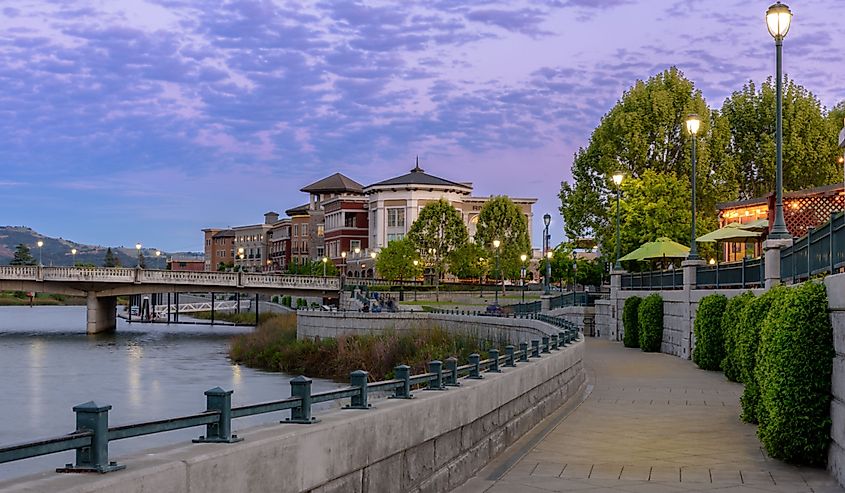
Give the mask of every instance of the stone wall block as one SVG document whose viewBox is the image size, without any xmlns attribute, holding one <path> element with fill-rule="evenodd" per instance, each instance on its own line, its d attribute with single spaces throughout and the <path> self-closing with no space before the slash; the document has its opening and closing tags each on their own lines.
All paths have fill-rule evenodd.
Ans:
<svg viewBox="0 0 845 493">
<path fill-rule="evenodd" d="M 396 491 L 396 485 L 397 479 L 403 477 L 403 473 L 402 469 L 403 463 L 402 458 L 403 454 L 399 453 L 367 467 L 363 471 L 363 493 L 392 493 Z"/>
<path fill-rule="evenodd" d="M 362 493 L 363 483 L 362 485 L 363 469 L 361 469 L 352 473 L 332 481 L 314 489 L 309 493 Z"/>
</svg>

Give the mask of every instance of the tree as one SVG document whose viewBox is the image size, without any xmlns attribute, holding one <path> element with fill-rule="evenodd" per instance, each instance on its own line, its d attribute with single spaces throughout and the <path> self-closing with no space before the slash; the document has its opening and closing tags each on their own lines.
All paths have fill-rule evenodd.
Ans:
<svg viewBox="0 0 845 493">
<path fill-rule="evenodd" d="M 111 248 L 109 247 L 106 252 L 104 260 L 103 267 L 110 268 L 119 267 L 120 265 L 119 259 L 115 255 Z"/>
<path fill-rule="evenodd" d="M 398 280 L 415 279 L 422 274 L 422 264 L 419 260 L 419 255 L 412 242 L 409 239 L 393 240 L 384 248 L 379 253 L 376 259 L 376 269 L 380 277 L 393 281 Z M 417 260 L 418 264 L 415 267 L 413 260 Z"/>
<path fill-rule="evenodd" d="M 18 244 L 15 250 L 13 258 L 9 265 L 36 265 L 36 261 L 31 254 L 29 247 L 24 244 Z"/>
<path fill-rule="evenodd" d="M 531 255 L 531 249 L 528 233 L 527 218 L 518 206 L 506 196 L 497 196 L 487 201 L 479 212 L 475 242 L 490 252 L 490 258 L 494 258 L 496 254 L 493 247 L 493 241 L 498 239 L 501 243 L 498 252 L 500 272 L 492 272 L 498 277 L 514 279 L 519 277 L 521 264 L 520 255 L 525 254 Z"/>
<path fill-rule="evenodd" d="M 438 202 L 428 204 L 421 209 L 418 217 L 411 226 L 407 236 L 417 252 L 430 258 L 432 263 L 442 273 L 442 265 L 451 252 L 468 242 L 468 232 L 459 212 L 447 201 L 441 198 Z M 431 256 L 427 252 L 432 252 Z"/>
<path fill-rule="evenodd" d="M 486 269 L 487 257 L 487 252 L 475 242 L 468 242 L 454 251 L 448 258 L 448 267 L 450 272 L 460 279 L 474 279 L 483 277 Z"/>
</svg>

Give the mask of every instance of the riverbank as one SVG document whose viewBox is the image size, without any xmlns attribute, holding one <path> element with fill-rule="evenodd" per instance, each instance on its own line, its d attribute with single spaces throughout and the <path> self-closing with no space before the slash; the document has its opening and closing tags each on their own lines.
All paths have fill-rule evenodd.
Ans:
<svg viewBox="0 0 845 493">
<path fill-rule="evenodd" d="M 23 292 L 0 292 L 0 306 L 27 306 L 31 305 L 36 306 L 78 306 L 87 304 L 85 298 L 50 294 L 36 293 L 35 297 L 31 299 Z"/>
<path fill-rule="evenodd" d="M 214 321 L 219 321 L 228 322 L 236 324 L 249 325 L 255 325 L 255 312 L 242 312 L 238 313 L 234 312 L 225 312 L 215 311 L 214 316 Z M 212 320 L 211 311 L 205 312 L 194 312 L 189 314 L 191 317 L 199 319 L 208 320 Z M 274 317 L 274 313 L 266 312 L 268 313 L 259 313 L 259 325 Z"/>
<path fill-rule="evenodd" d="M 471 353 L 486 354 L 489 345 L 470 336 L 451 334 L 436 326 L 417 330 L 353 336 L 341 336 L 336 339 L 300 340 L 296 339 L 296 314 L 291 314 L 272 315 L 251 333 L 234 337 L 230 345 L 229 356 L 235 362 L 259 369 L 341 380 L 347 380 L 350 372 L 361 369 L 369 372 L 371 380 L 379 380 L 392 377 L 394 367 L 400 364 L 410 365 L 414 372 L 424 372 L 427 361 L 444 360 L 451 356 L 457 357 L 463 364 Z"/>
</svg>

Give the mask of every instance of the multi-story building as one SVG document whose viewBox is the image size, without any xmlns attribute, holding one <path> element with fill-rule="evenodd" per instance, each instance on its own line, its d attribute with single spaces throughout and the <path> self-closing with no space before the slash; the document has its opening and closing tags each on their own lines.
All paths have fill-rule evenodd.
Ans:
<svg viewBox="0 0 845 493">
<path fill-rule="evenodd" d="M 244 226 L 240 226 L 231 228 L 235 235 L 234 242 L 234 252 L 235 254 L 234 265 L 242 270 L 251 271 L 263 271 L 267 269 L 267 264 L 269 252 L 267 247 L 268 243 L 268 234 L 273 224 L 277 222 L 279 218 L 278 214 L 274 212 L 268 212 L 264 214 L 265 220 L 263 224 L 259 224 Z"/>
<path fill-rule="evenodd" d="M 268 234 L 269 240 L 268 244 L 270 265 L 267 270 L 277 272 L 283 272 L 288 269 L 291 259 L 291 252 L 290 248 L 291 242 L 291 218 L 284 218 L 273 224 Z"/>
<path fill-rule="evenodd" d="M 227 229 L 208 228 L 203 230 L 205 237 L 205 242 L 204 270 L 209 271 L 216 271 L 221 264 L 226 265 L 233 264 L 234 258 L 234 242 L 235 234 L 233 230 Z"/>
<path fill-rule="evenodd" d="M 290 218 L 291 223 L 290 244 L 290 264 L 301 265 L 310 260 L 308 244 L 310 218 L 308 213 L 309 207 L 308 203 L 285 211 Z"/>
</svg>

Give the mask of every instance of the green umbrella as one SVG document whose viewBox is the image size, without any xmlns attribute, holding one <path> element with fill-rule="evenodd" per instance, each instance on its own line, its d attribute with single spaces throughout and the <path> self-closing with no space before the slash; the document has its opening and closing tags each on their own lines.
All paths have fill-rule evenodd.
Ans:
<svg viewBox="0 0 845 493">
<path fill-rule="evenodd" d="M 696 238 L 696 241 L 701 243 L 706 242 L 731 241 L 738 240 L 745 241 L 751 239 L 759 239 L 761 232 L 744 228 L 747 226 L 739 223 L 730 223 L 724 227 Z"/>
<path fill-rule="evenodd" d="M 654 241 L 645 243 L 635 250 L 620 258 L 620 261 L 637 260 L 644 260 L 666 258 L 686 258 L 689 254 L 689 247 L 680 244 L 666 237 L 661 237 Z"/>
<path fill-rule="evenodd" d="M 760 219 L 747 223 L 739 224 L 739 228 L 745 230 L 749 230 L 762 232 L 763 231 L 768 230 L 769 224 L 768 219 Z M 737 224 L 739 223 L 730 223 L 733 224 Z"/>
</svg>

